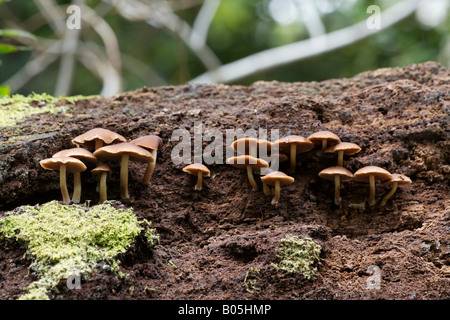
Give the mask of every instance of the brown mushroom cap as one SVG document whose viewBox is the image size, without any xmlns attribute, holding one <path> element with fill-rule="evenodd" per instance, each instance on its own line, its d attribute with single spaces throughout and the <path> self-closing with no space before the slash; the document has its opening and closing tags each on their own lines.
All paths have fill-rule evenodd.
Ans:
<svg viewBox="0 0 450 320">
<path fill-rule="evenodd" d="M 60 151 L 53 155 L 53 157 L 70 157 L 78 159 L 84 162 L 97 163 L 97 158 L 89 151 L 83 148 L 73 148 L 69 149 Z"/>
<path fill-rule="evenodd" d="M 196 175 L 196 176 L 200 173 L 202 173 L 203 176 L 209 177 L 210 175 L 210 170 L 204 165 L 199 163 L 196 163 L 189 165 L 184 168 L 183 167 L 183 171 L 192 175 Z"/>
<path fill-rule="evenodd" d="M 90 130 L 85 133 L 78 136 L 72 139 L 72 143 L 76 145 L 81 145 L 87 148 L 95 148 L 95 140 L 101 140 L 104 144 L 108 145 L 122 142 L 126 142 L 125 138 L 119 134 L 118 134 L 107 129 L 99 128 L 94 129 Z"/>
<path fill-rule="evenodd" d="M 113 173 L 112 172 L 112 170 L 108 164 L 103 164 L 97 167 L 92 170 L 91 171 L 92 174 L 100 174 L 105 172 L 109 174 Z"/>
<path fill-rule="evenodd" d="M 254 138 L 250 137 L 244 137 L 246 138 L 241 138 L 234 141 L 231 145 L 232 148 L 236 151 L 240 152 L 244 151 L 244 155 L 249 155 L 251 147 L 254 147 L 256 151 L 256 154 L 251 154 L 251 156 L 257 156 L 258 154 L 257 150 L 263 145 L 266 147 L 267 152 L 270 152 L 272 143 L 271 142 L 267 140 Z"/>
<path fill-rule="evenodd" d="M 390 184 L 397 183 L 398 185 L 407 184 L 411 184 L 412 182 L 410 178 L 402 174 L 395 174 L 395 173 L 391 175 L 391 179 L 383 181 L 382 180 L 383 184 Z"/>
<path fill-rule="evenodd" d="M 137 145 L 148 150 L 158 150 L 161 144 L 162 144 L 162 140 L 159 136 L 155 135 L 149 135 L 141 137 L 140 137 L 129 142 Z"/>
<path fill-rule="evenodd" d="M 151 153 L 143 148 L 131 143 L 124 142 L 122 143 L 114 144 L 97 149 L 94 154 L 99 160 L 103 161 L 110 160 L 117 161 L 121 159 L 122 155 L 128 154 L 130 156 L 130 160 L 134 161 L 148 163 L 146 162 L 155 161 Z"/>
<path fill-rule="evenodd" d="M 357 153 L 362 150 L 361 149 L 358 145 L 353 143 L 347 142 L 341 142 L 337 144 L 329 147 L 324 150 L 325 153 L 336 153 L 342 150 L 345 155 L 352 155 Z"/>
<path fill-rule="evenodd" d="M 377 180 L 382 180 L 380 181 L 390 180 L 392 176 L 388 171 L 382 168 L 375 166 L 367 166 L 362 168 L 355 172 L 353 177 L 356 181 L 369 183 L 369 178 L 370 176 L 374 176 L 376 181 Z"/>
<path fill-rule="evenodd" d="M 270 164 L 266 161 L 262 159 L 247 155 L 239 155 L 241 156 L 232 157 L 228 159 L 227 158 L 227 163 L 237 168 L 241 169 L 245 169 L 249 166 L 251 166 L 253 170 L 258 171 L 262 168 L 268 168 Z"/>
<path fill-rule="evenodd" d="M 40 161 L 40 164 L 44 169 L 49 170 L 59 170 L 61 165 L 66 165 L 67 171 L 72 173 L 85 171 L 87 168 L 83 162 L 75 158 L 74 158 L 62 156 L 60 157 L 54 157 L 46 159 Z"/>
<path fill-rule="evenodd" d="M 261 182 L 262 181 L 268 185 L 273 186 L 274 186 L 277 181 L 279 181 L 281 186 L 282 185 L 288 185 L 293 183 L 295 179 L 294 178 L 289 176 L 282 172 L 278 171 L 273 171 L 261 178 Z"/>
<path fill-rule="evenodd" d="M 290 145 L 295 143 L 297 147 L 295 152 L 299 153 L 306 152 L 312 150 L 314 147 L 314 143 L 313 143 L 309 140 L 301 136 L 295 135 L 291 135 L 279 139 L 272 144 L 278 146 L 280 152 L 281 151 L 289 151 L 290 149 Z"/>
<path fill-rule="evenodd" d="M 353 178 L 353 174 L 348 170 L 342 167 L 338 166 L 334 166 L 323 170 L 318 174 L 320 178 L 322 178 L 328 180 L 334 181 L 334 177 L 337 175 L 340 176 L 340 181 L 348 181 L 352 179 Z"/>
<path fill-rule="evenodd" d="M 337 144 L 341 142 L 340 138 L 335 134 L 329 131 L 318 131 L 308 136 L 307 139 L 314 143 L 316 145 L 321 145 L 323 140 L 327 140 L 328 147 Z"/>
</svg>

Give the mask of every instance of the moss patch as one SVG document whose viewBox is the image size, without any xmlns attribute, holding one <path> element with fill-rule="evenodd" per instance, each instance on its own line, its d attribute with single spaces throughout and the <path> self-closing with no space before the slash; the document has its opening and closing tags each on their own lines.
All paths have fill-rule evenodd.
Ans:
<svg viewBox="0 0 450 320">
<path fill-rule="evenodd" d="M 278 264 L 272 264 L 277 269 L 281 269 L 290 273 L 301 272 L 306 279 L 310 279 L 314 277 L 318 269 L 312 265 L 318 260 L 321 250 L 321 246 L 315 243 L 312 239 L 306 238 L 300 238 L 296 236 L 286 235 L 286 237 L 281 240 L 281 246 L 277 250 L 277 255 L 280 260 Z"/>
<path fill-rule="evenodd" d="M 52 113 L 60 112 L 63 107 L 61 106 L 57 106 L 56 103 L 60 101 L 65 101 L 70 104 L 75 104 L 77 100 L 88 98 L 90 97 L 78 96 L 56 98 L 47 94 L 40 94 L 32 93 L 31 95 L 25 96 L 17 94 L 0 98 L 0 127 L 13 126 L 27 117 L 34 114 L 47 113 L 47 112 Z"/>
<path fill-rule="evenodd" d="M 27 245 L 27 254 L 33 259 L 29 268 L 39 276 L 39 280 L 32 283 L 26 289 L 27 293 L 20 297 L 20 299 L 48 299 L 47 293 L 61 281 L 75 275 L 82 275 L 92 272 L 100 263 L 107 264 L 115 271 L 119 271 L 119 262 L 116 257 L 127 250 L 137 236 L 143 231 L 152 245 L 157 237 L 154 229 L 149 228 L 150 224 L 147 220 L 139 221 L 131 209 L 116 209 L 109 202 L 89 208 L 78 205 L 63 205 L 56 201 L 53 201 L 42 205 L 32 206 L 22 206 L 6 214 L 0 221 L 0 236 L 15 239 Z"/>
</svg>

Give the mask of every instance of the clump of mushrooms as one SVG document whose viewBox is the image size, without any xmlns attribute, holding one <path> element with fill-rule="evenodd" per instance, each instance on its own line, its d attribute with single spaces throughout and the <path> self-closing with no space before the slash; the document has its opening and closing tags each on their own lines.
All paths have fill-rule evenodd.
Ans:
<svg viewBox="0 0 450 320">
<path fill-rule="evenodd" d="M 130 197 L 128 189 L 128 167 L 129 161 L 134 161 L 148 163 L 155 160 L 154 159 L 151 153 L 143 148 L 131 143 L 119 143 L 100 148 L 95 151 L 94 154 L 99 160 L 104 161 L 110 160 L 117 161 L 121 161 L 120 172 L 120 183 L 121 199 L 129 199 Z"/>
<path fill-rule="evenodd" d="M 392 176 L 388 171 L 382 168 L 375 166 L 367 166 L 362 168 L 355 172 L 353 177 L 356 181 L 368 183 L 370 184 L 369 202 L 369 206 L 374 206 L 376 202 L 375 199 L 375 181 L 383 181 L 390 180 Z"/>
<path fill-rule="evenodd" d="M 68 192 L 66 180 L 66 172 L 74 173 L 75 172 L 84 172 L 87 168 L 83 162 L 77 159 L 69 157 L 54 157 L 46 159 L 40 161 L 40 165 L 47 170 L 60 170 L 60 187 L 63 199 L 63 204 L 69 204 L 71 200 Z"/>
</svg>

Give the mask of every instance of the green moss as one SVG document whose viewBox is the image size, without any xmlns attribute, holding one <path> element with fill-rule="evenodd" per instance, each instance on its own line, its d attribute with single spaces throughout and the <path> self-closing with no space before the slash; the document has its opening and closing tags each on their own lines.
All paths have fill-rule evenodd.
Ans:
<svg viewBox="0 0 450 320">
<path fill-rule="evenodd" d="M 103 204 L 88 208 L 78 205 L 63 205 L 56 201 L 53 201 L 42 205 L 32 206 L 22 206 L 7 214 L 0 220 L 0 236 L 13 238 L 26 245 L 27 249 L 27 254 L 32 260 L 30 270 L 34 271 L 39 276 L 38 280 L 30 284 L 25 295 L 21 296 L 20 299 L 48 299 L 47 293 L 61 281 L 77 274 L 83 275 L 92 272 L 100 263 L 107 264 L 119 275 L 119 262 L 116 257 L 127 250 L 137 236 L 143 231 L 151 240 L 152 246 L 156 237 L 155 230 L 149 228 L 150 224 L 147 220 L 141 223 L 131 209 L 117 209 L 107 202 Z"/>
<path fill-rule="evenodd" d="M 296 236 L 286 235 L 286 237 L 281 240 L 281 246 L 277 250 L 277 255 L 280 260 L 278 264 L 273 264 L 274 268 L 284 270 L 290 273 L 301 272 L 306 279 L 310 279 L 316 275 L 317 268 L 312 265 L 318 260 L 321 250 L 321 246 L 315 243 L 312 239 L 306 238 L 303 239 Z"/>
<path fill-rule="evenodd" d="M 257 282 L 260 278 L 260 269 L 256 268 L 250 267 L 246 274 L 244 278 L 244 283 L 243 285 L 246 291 L 252 294 L 255 290 L 258 291 L 261 289 L 255 286 Z"/>
<path fill-rule="evenodd" d="M 0 127 L 13 126 L 27 117 L 34 114 L 47 113 L 56 113 L 63 110 L 63 106 L 57 106 L 56 103 L 61 101 L 65 101 L 70 104 L 74 104 L 79 100 L 88 98 L 90 97 L 78 96 L 66 97 L 64 96 L 57 98 L 47 94 L 40 94 L 32 93 L 31 95 L 25 96 L 17 94 L 0 98 Z M 35 103 L 35 106 L 31 105 Z"/>
</svg>

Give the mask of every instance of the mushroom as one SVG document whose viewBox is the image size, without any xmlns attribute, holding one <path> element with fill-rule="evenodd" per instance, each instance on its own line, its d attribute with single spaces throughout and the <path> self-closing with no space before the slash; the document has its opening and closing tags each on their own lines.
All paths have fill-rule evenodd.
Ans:
<svg viewBox="0 0 450 320">
<path fill-rule="evenodd" d="M 267 140 L 248 137 L 244 137 L 246 138 L 241 138 L 236 140 L 232 143 L 231 147 L 240 154 L 243 155 L 248 155 L 252 156 L 256 158 L 258 157 L 258 150 L 262 147 L 260 146 L 265 146 L 267 152 L 271 151 L 271 147 L 272 143 L 271 142 Z"/>
<path fill-rule="evenodd" d="M 126 139 L 121 135 L 107 129 L 99 128 L 94 129 L 90 130 L 85 133 L 78 136 L 72 139 L 72 143 L 78 146 L 83 146 L 87 148 L 96 150 L 104 146 L 104 145 L 108 145 L 117 143 L 126 142 Z"/>
<path fill-rule="evenodd" d="M 338 155 L 338 159 L 337 166 L 343 166 L 343 158 L 344 154 L 347 155 L 352 155 L 358 153 L 361 149 L 359 146 L 353 143 L 347 142 L 341 142 L 333 146 L 329 147 L 324 150 L 325 153 L 337 153 Z"/>
<path fill-rule="evenodd" d="M 99 202 L 100 204 L 106 201 L 107 201 L 107 176 L 113 172 L 108 164 L 102 164 L 91 171 L 91 173 L 96 175 L 100 175 L 99 190 L 100 195 L 99 196 Z"/>
<path fill-rule="evenodd" d="M 131 143 L 119 143 L 100 148 L 95 151 L 94 154 L 98 159 L 103 161 L 110 160 L 121 160 L 120 177 L 120 181 L 121 199 L 128 199 L 130 198 L 128 190 L 128 164 L 130 160 L 135 161 L 147 163 L 155 160 L 154 159 L 151 153 L 143 148 Z"/>
<path fill-rule="evenodd" d="M 353 174 L 348 170 L 342 167 L 338 166 L 334 166 L 323 170 L 318 174 L 320 178 L 332 181 L 334 181 L 335 185 L 334 200 L 335 205 L 339 206 L 341 202 L 340 192 L 340 188 L 341 182 L 350 180 L 353 178 Z"/>
<path fill-rule="evenodd" d="M 270 163 L 270 165 L 269 170 L 274 171 L 278 171 L 280 163 L 285 162 L 289 160 L 289 158 L 287 155 L 280 153 L 270 154 L 267 158 L 262 158 L 265 160 Z M 273 190 L 265 183 L 263 181 L 263 191 L 265 195 L 269 195 L 273 194 Z"/>
<path fill-rule="evenodd" d="M 335 145 L 341 142 L 340 138 L 335 134 L 329 131 L 318 131 L 308 136 L 307 139 L 314 143 L 316 145 L 321 145 L 321 150 L 317 153 L 322 155 L 324 151 L 327 147 Z"/>
<path fill-rule="evenodd" d="M 83 148 L 73 148 L 69 149 L 60 151 L 53 155 L 53 157 L 71 157 L 80 160 L 85 163 L 97 163 L 97 158 L 89 151 Z M 81 172 L 73 172 L 74 180 L 74 189 L 72 199 L 72 203 L 80 203 L 82 185 L 81 182 Z"/>
<path fill-rule="evenodd" d="M 227 163 L 231 165 L 240 169 L 246 169 L 247 173 L 248 179 L 254 191 L 258 191 L 258 187 L 253 175 L 253 170 L 259 170 L 262 168 L 268 168 L 269 166 L 268 162 L 262 159 L 256 158 L 252 156 L 246 155 L 239 155 L 241 156 L 232 157 L 227 159 Z"/>
<path fill-rule="evenodd" d="M 380 206 L 384 206 L 388 200 L 392 197 L 396 190 L 398 185 L 409 184 L 413 183 L 412 182 L 410 178 L 404 175 L 400 174 L 392 174 L 391 179 L 389 180 L 383 181 L 383 184 L 388 184 L 392 185 L 392 189 L 391 190 L 383 199 L 380 204 Z"/>
<path fill-rule="evenodd" d="M 194 163 L 183 168 L 183 171 L 189 173 L 189 174 L 197 176 L 197 182 L 194 188 L 194 189 L 198 191 L 202 190 L 202 182 L 203 176 L 208 177 L 210 176 L 210 171 L 205 165 L 198 163 Z"/>
<path fill-rule="evenodd" d="M 280 152 L 286 151 L 290 151 L 290 165 L 289 172 L 295 172 L 296 162 L 296 154 L 306 152 L 311 150 L 314 148 L 314 144 L 310 141 L 302 136 L 295 135 L 291 135 L 282 138 L 273 143 L 275 146 L 275 149 L 277 145 Z"/>
<path fill-rule="evenodd" d="M 370 183 L 369 206 L 375 205 L 375 180 L 379 180 L 383 181 L 391 179 L 391 174 L 386 170 L 382 168 L 375 166 L 367 166 L 362 168 L 355 172 L 353 178 L 357 181 L 368 183 Z"/>
<path fill-rule="evenodd" d="M 284 185 L 288 185 L 293 183 L 294 182 L 294 178 L 289 176 L 282 172 L 278 171 L 274 171 L 270 173 L 261 178 L 262 181 L 268 185 L 273 186 L 274 186 L 275 190 L 275 193 L 271 203 L 273 205 L 277 204 L 280 198 L 281 190 L 281 186 Z"/>
<path fill-rule="evenodd" d="M 66 178 L 66 173 L 67 171 L 72 173 L 85 171 L 87 168 L 83 163 L 83 162 L 77 159 L 69 157 L 54 157 L 46 159 L 40 161 L 40 165 L 47 170 L 60 170 L 60 187 L 63 199 L 63 204 L 70 204 L 70 198 L 67 187 Z"/>
<path fill-rule="evenodd" d="M 142 181 L 144 185 L 148 185 L 152 176 L 156 163 L 157 156 L 157 152 L 159 148 L 162 143 L 162 139 L 158 136 L 154 135 L 148 135 L 136 139 L 131 141 L 131 143 L 135 144 L 151 152 L 154 159 L 154 161 L 148 163 L 144 177 Z"/>
</svg>

